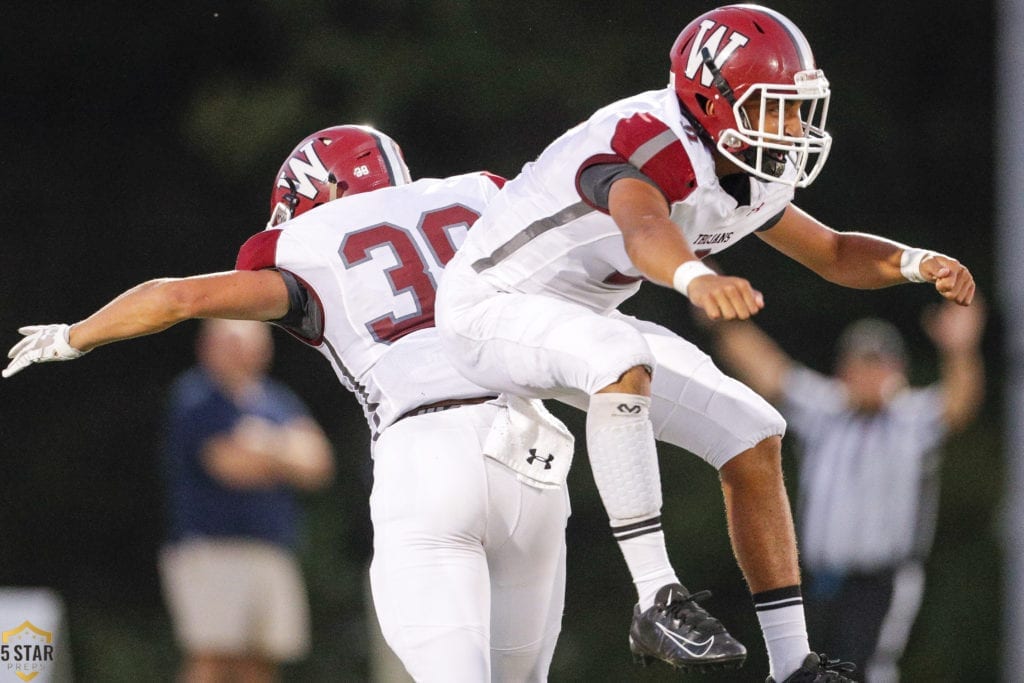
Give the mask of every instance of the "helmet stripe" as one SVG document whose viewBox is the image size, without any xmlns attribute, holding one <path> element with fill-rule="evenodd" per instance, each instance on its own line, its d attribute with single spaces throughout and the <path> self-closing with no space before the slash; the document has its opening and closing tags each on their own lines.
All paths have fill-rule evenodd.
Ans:
<svg viewBox="0 0 1024 683">
<path fill-rule="evenodd" d="M 396 179 L 395 166 L 393 158 L 389 153 L 388 145 L 384 141 L 381 136 L 374 135 L 378 150 L 385 164 L 391 186 L 395 186 L 399 184 Z"/>
<path fill-rule="evenodd" d="M 371 127 L 361 127 L 373 137 L 386 166 L 391 186 L 405 185 L 411 181 L 408 170 L 397 144 L 387 135 Z"/>
<path fill-rule="evenodd" d="M 411 180 L 410 173 L 402 155 L 400 148 L 394 140 L 385 135 L 385 146 L 389 159 L 396 174 L 395 183 L 397 185 L 408 184 Z"/>
<path fill-rule="evenodd" d="M 790 19 L 778 12 L 766 7 L 751 7 L 751 9 L 767 14 L 774 19 L 786 31 L 793 43 L 800 57 L 801 64 L 803 69 L 807 70 L 816 68 L 815 61 L 808 41 L 802 32 Z"/>
</svg>

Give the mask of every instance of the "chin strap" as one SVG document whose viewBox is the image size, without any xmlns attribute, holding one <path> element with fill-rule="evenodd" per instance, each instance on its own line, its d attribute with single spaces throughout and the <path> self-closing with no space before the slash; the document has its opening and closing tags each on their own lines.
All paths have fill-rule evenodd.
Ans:
<svg viewBox="0 0 1024 683">
<path fill-rule="evenodd" d="M 705 46 L 701 51 L 702 61 L 712 75 L 713 83 L 725 100 L 732 106 L 736 100 L 733 91 L 717 66 L 709 49 Z M 681 106 L 681 110 L 686 120 L 703 139 L 713 146 L 715 145 L 715 139 L 699 121 L 697 116 L 689 111 L 686 106 Z"/>
<path fill-rule="evenodd" d="M 718 66 L 715 64 L 713 56 L 708 48 L 704 46 L 701 51 L 702 61 L 712 76 L 714 86 L 731 108 L 735 105 L 736 100 L 734 92 L 722 74 Z M 742 124 L 748 128 L 751 127 L 745 112 L 741 109 L 738 114 L 742 117 Z"/>
<path fill-rule="evenodd" d="M 295 181 L 285 175 L 284 180 L 287 184 L 289 189 L 276 204 L 272 210 L 271 216 L 266 226 L 266 230 L 272 228 L 291 219 L 299 202 Z"/>
<path fill-rule="evenodd" d="M 729 105 L 733 108 L 736 100 L 733 90 L 724 77 L 715 62 L 710 50 L 706 46 L 701 49 L 702 61 L 711 74 L 714 86 Z M 762 170 L 775 177 L 781 177 L 785 169 L 786 164 L 784 160 L 780 162 L 766 154 L 762 155 L 760 165 L 757 164 L 758 157 L 757 150 L 751 146 L 739 153 L 748 165 Z M 745 111 L 741 108 L 738 113 L 742 120 L 742 125 L 748 128 L 752 127 Z"/>
<path fill-rule="evenodd" d="M 735 98 L 733 90 L 723 76 L 719 67 L 715 64 L 713 56 L 706 46 L 701 49 L 702 62 L 712 75 L 713 83 L 716 88 L 723 97 L 731 106 L 735 104 Z"/>
<path fill-rule="evenodd" d="M 289 187 L 289 191 L 282 198 L 287 205 L 289 210 L 289 220 L 294 214 L 295 208 L 297 207 L 299 200 L 297 190 L 296 181 L 288 176 L 285 176 L 285 180 Z"/>
<path fill-rule="evenodd" d="M 329 173 L 328 177 L 329 191 L 329 201 L 332 201 L 345 195 L 349 188 L 348 184 L 345 180 L 339 181 L 333 173 Z"/>
</svg>

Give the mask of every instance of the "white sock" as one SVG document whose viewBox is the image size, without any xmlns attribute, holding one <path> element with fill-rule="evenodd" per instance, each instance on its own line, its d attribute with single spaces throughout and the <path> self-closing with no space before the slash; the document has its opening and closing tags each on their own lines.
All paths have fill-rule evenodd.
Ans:
<svg viewBox="0 0 1024 683">
<path fill-rule="evenodd" d="M 640 607 L 643 611 L 653 604 L 655 594 L 663 585 L 679 582 L 669 561 L 660 519 L 662 496 L 656 447 L 649 415 L 650 398 L 638 395 L 604 393 L 591 396 L 586 423 L 587 447 L 594 479 L 611 524 L 637 590 Z"/>
<path fill-rule="evenodd" d="M 770 675 L 774 681 L 781 682 L 799 668 L 810 651 L 802 600 L 799 586 L 792 586 L 753 594 L 755 609 L 762 631 L 769 657 Z"/>
<path fill-rule="evenodd" d="M 642 611 L 653 605 L 655 596 L 659 589 L 666 585 L 679 582 L 668 558 L 664 535 L 661 529 L 660 515 L 652 519 L 638 523 L 652 529 L 637 536 L 631 536 L 628 530 L 636 526 L 632 524 L 621 527 L 613 526 L 613 534 L 618 540 L 619 546 L 629 568 L 638 596 L 638 602 Z"/>
</svg>

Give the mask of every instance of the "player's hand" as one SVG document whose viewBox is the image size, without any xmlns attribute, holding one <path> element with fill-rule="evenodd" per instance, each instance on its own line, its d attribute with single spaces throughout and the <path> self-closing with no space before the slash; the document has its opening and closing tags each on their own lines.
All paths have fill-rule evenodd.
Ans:
<svg viewBox="0 0 1024 683">
<path fill-rule="evenodd" d="M 7 355 L 12 360 L 2 372 L 2 378 L 11 377 L 32 363 L 73 360 L 82 356 L 84 352 L 71 346 L 68 340 L 69 328 L 68 324 L 51 324 L 20 327 L 18 332 L 26 337 L 10 349 Z"/>
<path fill-rule="evenodd" d="M 956 259 L 940 254 L 935 254 L 921 262 L 919 269 L 922 276 L 928 281 L 934 283 L 936 289 L 944 298 L 965 306 L 970 304 L 973 299 L 975 291 L 975 281 L 969 270 Z"/>
<path fill-rule="evenodd" d="M 712 320 L 746 320 L 761 310 L 764 306 L 763 294 L 752 287 L 746 279 L 738 277 L 721 275 L 702 275 L 692 280 L 687 291 L 688 297 L 693 304 L 699 308 Z"/>
</svg>

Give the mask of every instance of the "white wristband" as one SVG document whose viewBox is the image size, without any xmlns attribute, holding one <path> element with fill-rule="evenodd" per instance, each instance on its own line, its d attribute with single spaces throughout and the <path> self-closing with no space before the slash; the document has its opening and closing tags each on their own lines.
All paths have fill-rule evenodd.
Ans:
<svg viewBox="0 0 1024 683">
<path fill-rule="evenodd" d="M 928 281 L 921 274 L 920 269 L 921 263 L 928 258 L 936 255 L 935 252 L 922 249 L 912 248 L 906 248 L 901 255 L 900 269 L 903 276 L 907 281 L 915 283 L 922 283 Z"/>
<path fill-rule="evenodd" d="M 715 271 L 710 268 L 698 260 L 691 260 L 683 263 L 675 270 L 673 278 L 673 288 L 684 295 L 688 296 L 688 288 L 693 279 L 706 275 L 716 275 Z"/>
</svg>

